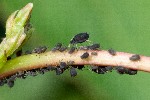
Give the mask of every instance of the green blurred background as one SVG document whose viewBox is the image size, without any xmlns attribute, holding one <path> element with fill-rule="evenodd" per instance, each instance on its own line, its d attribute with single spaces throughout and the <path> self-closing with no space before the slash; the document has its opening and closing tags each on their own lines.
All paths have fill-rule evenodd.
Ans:
<svg viewBox="0 0 150 100">
<path fill-rule="evenodd" d="M 61 42 L 67 46 L 72 36 L 80 32 L 88 32 L 90 35 L 90 40 L 97 43 L 100 43 L 103 49 L 113 48 L 118 51 L 129 52 L 149 56 L 150 52 L 148 48 L 150 48 L 149 42 L 150 32 L 150 0 L 0 0 L 0 37 L 5 37 L 5 24 L 8 17 L 11 13 L 18 9 L 20 9 L 28 3 L 33 2 L 34 6 L 32 14 L 31 21 L 35 29 L 35 31 L 32 36 L 28 43 L 24 46 L 23 50 L 30 50 L 37 46 L 44 45 L 48 46 L 49 51 L 56 43 Z M 78 71 L 77 77 L 73 78 L 69 76 L 69 71 L 67 71 L 63 74 L 59 76 L 55 76 L 55 72 L 46 73 L 45 75 L 39 75 L 35 77 L 29 77 L 25 80 L 17 79 L 13 88 L 8 88 L 6 85 L 0 88 L 0 100 L 150 100 L 150 74 L 143 72 L 138 72 L 138 74 L 134 76 L 124 75 L 120 75 L 113 71 L 112 73 L 108 73 L 104 75 L 100 75 L 93 73 L 86 68 L 84 71 Z"/>
</svg>

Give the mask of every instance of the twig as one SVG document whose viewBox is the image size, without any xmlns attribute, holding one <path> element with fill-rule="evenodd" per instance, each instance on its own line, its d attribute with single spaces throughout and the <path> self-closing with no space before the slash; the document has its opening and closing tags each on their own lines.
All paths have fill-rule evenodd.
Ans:
<svg viewBox="0 0 150 100">
<path fill-rule="evenodd" d="M 37 53 L 21 56 L 8 61 L 7 62 L 4 67 L 0 70 L 0 79 L 1 79 L 8 76 L 13 74 L 19 71 L 23 71 L 28 70 L 45 67 L 50 66 L 59 66 L 60 62 L 61 61 L 66 62 L 73 61 L 75 62 L 71 65 L 89 65 L 108 66 L 121 66 L 132 69 L 139 70 L 143 71 L 150 72 L 150 57 L 142 56 L 140 56 L 140 60 L 136 61 L 132 61 L 129 59 L 133 54 L 121 52 L 116 52 L 116 55 L 114 56 L 109 53 L 107 52 L 109 51 L 101 50 L 78 50 L 77 52 L 76 50 L 73 54 L 69 54 L 68 51 L 60 52 L 59 51 L 53 52 L 51 51 L 39 54 L 35 54 Z M 89 53 L 89 57 L 85 59 L 81 59 L 81 55 L 84 55 L 82 54 L 86 52 L 87 52 Z M 90 53 L 95 52 L 97 53 L 97 55 L 93 55 Z"/>
</svg>

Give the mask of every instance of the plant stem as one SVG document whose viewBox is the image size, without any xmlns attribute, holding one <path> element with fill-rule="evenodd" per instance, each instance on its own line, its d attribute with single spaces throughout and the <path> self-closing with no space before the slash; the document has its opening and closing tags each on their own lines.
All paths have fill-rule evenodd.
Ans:
<svg viewBox="0 0 150 100">
<path fill-rule="evenodd" d="M 109 54 L 108 51 L 102 50 L 77 50 L 79 51 L 75 51 L 73 54 L 69 54 L 68 51 L 61 52 L 57 51 L 55 52 L 49 51 L 44 53 L 38 54 L 35 53 L 14 58 L 14 59 L 7 61 L 3 68 L 0 71 L 0 79 L 1 79 L 8 76 L 13 74 L 19 71 L 23 71 L 28 70 L 45 67 L 50 66 L 59 66 L 59 64 L 61 61 L 66 62 L 70 61 L 74 61 L 75 62 L 71 65 L 89 65 L 108 66 L 122 66 L 127 68 L 139 70 L 143 71 L 150 72 L 150 57 L 142 56 L 140 56 L 140 60 L 138 61 L 132 61 L 128 58 L 134 54 L 121 52 L 116 52 L 116 55 L 114 56 Z M 87 51 L 89 53 L 89 57 L 86 59 L 81 59 L 81 57 L 80 56 Z M 91 53 L 93 52 L 97 52 L 97 55 L 92 55 Z"/>
</svg>

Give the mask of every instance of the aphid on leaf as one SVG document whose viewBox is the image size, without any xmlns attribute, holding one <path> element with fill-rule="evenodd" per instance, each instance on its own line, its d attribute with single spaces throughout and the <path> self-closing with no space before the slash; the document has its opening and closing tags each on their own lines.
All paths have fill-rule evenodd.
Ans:
<svg viewBox="0 0 150 100">
<path fill-rule="evenodd" d="M 82 43 L 88 40 L 89 36 L 90 35 L 86 32 L 87 33 L 80 33 L 76 35 L 71 39 L 70 44 L 73 44 Z"/>
<path fill-rule="evenodd" d="M 116 55 L 116 51 L 111 48 L 111 49 L 108 50 L 109 54 L 114 55 L 112 56 Z"/>
<path fill-rule="evenodd" d="M 73 67 L 70 68 L 70 73 L 71 77 L 75 77 L 77 74 L 77 72 L 75 68 Z"/>
<path fill-rule="evenodd" d="M 89 53 L 87 52 L 84 53 L 84 54 L 80 56 L 82 58 L 80 59 L 85 59 L 89 57 Z"/>
<path fill-rule="evenodd" d="M 140 56 L 137 54 L 133 55 L 129 58 L 131 61 L 136 61 L 140 60 Z"/>
</svg>

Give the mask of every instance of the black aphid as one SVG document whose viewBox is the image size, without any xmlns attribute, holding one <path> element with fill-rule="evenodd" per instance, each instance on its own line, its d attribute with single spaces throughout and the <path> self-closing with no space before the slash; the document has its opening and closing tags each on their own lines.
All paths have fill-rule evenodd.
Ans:
<svg viewBox="0 0 150 100">
<path fill-rule="evenodd" d="M 6 83 L 7 83 L 7 81 L 6 79 L 1 79 L 0 82 L 0 86 L 2 86 Z M 6 81 L 6 82 L 5 82 L 5 81 Z"/>
<path fill-rule="evenodd" d="M 42 46 L 36 48 L 31 52 L 34 53 L 39 53 L 37 54 L 44 53 L 47 49 L 47 47 L 45 46 L 40 47 Z"/>
<path fill-rule="evenodd" d="M 11 89 L 14 85 L 14 81 L 10 80 L 7 80 L 7 84 Z"/>
<path fill-rule="evenodd" d="M 87 47 L 92 50 L 98 50 L 96 49 L 100 48 L 100 44 L 94 44 L 90 46 Z"/>
<path fill-rule="evenodd" d="M 32 54 L 32 52 L 28 50 L 26 52 L 25 50 L 25 55 L 30 54 Z"/>
<path fill-rule="evenodd" d="M 56 75 L 59 75 L 63 73 L 63 70 L 59 68 L 56 68 Z"/>
<path fill-rule="evenodd" d="M 129 58 L 131 61 L 136 61 L 140 60 L 140 56 L 137 54 L 133 55 Z"/>
<path fill-rule="evenodd" d="M 91 70 L 96 73 L 98 72 L 98 66 L 91 66 Z"/>
<path fill-rule="evenodd" d="M 70 42 L 70 44 L 74 44 L 86 42 L 84 41 L 88 40 L 89 36 L 90 35 L 86 32 L 87 33 L 80 33 L 74 36 Z"/>
<path fill-rule="evenodd" d="M 104 74 L 108 71 L 107 70 L 105 66 L 99 66 L 98 68 L 98 72 L 96 73 L 100 74 Z"/>
<path fill-rule="evenodd" d="M 22 50 L 23 49 L 19 50 L 16 52 L 16 56 L 18 57 L 22 55 Z"/>
<path fill-rule="evenodd" d="M 25 79 L 26 77 L 27 76 L 25 71 L 20 71 L 16 73 L 16 77 L 19 78 Z"/>
<path fill-rule="evenodd" d="M 131 69 L 127 69 L 125 73 L 130 75 L 134 75 L 137 74 L 137 70 Z"/>
<path fill-rule="evenodd" d="M 82 70 L 84 67 L 84 65 L 79 65 L 76 67 L 80 70 Z"/>
<path fill-rule="evenodd" d="M 60 50 L 58 51 L 62 52 L 66 50 L 68 48 L 66 47 L 62 47 L 58 49 Z"/>
<path fill-rule="evenodd" d="M 60 62 L 60 69 L 65 69 L 67 66 L 68 65 L 64 62 Z"/>
<path fill-rule="evenodd" d="M 89 53 L 87 52 L 84 53 L 84 54 L 80 56 L 82 58 L 80 59 L 85 59 L 89 57 Z"/>
<path fill-rule="evenodd" d="M 71 54 L 77 49 L 75 47 L 71 47 L 71 48 L 68 53 Z"/>
<path fill-rule="evenodd" d="M 91 56 L 92 55 L 96 56 L 97 54 L 97 52 L 91 52 Z"/>
<path fill-rule="evenodd" d="M 41 69 L 36 69 L 36 70 L 39 74 L 43 74 L 48 70 L 43 69 L 45 68 L 39 68 Z"/>
<path fill-rule="evenodd" d="M 51 71 L 56 70 L 56 67 L 51 66 L 47 66 L 49 67 L 46 67 L 48 71 Z"/>
<path fill-rule="evenodd" d="M 31 69 L 33 70 L 30 70 L 26 72 L 28 74 L 26 75 L 33 76 L 37 76 L 37 73 L 35 69 Z"/>
<path fill-rule="evenodd" d="M 121 66 L 119 66 L 115 68 L 119 74 L 125 74 L 125 73 L 127 69 Z"/>
<path fill-rule="evenodd" d="M 7 60 L 10 60 L 12 58 L 9 56 L 8 55 Z"/>
<path fill-rule="evenodd" d="M 77 74 L 77 72 L 75 68 L 73 67 L 70 68 L 70 73 L 71 77 L 75 77 Z"/>
<path fill-rule="evenodd" d="M 53 52 L 60 49 L 62 45 L 61 43 L 57 43 L 56 45 L 52 50 Z"/>
<path fill-rule="evenodd" d="M 112 66 L 109 66 L 105 67 L 107 71 L 111 71 L 110 72 L 114 69 L 113 68 Z"/>
<path fill-rule="evenodd" d="M 116 56 L 116 51 L 111 48 L 111 49 L 108 50 L 109 53 L 114 56 L 115 54 Z"/>
</svg>

